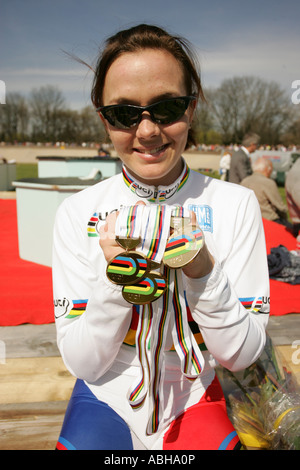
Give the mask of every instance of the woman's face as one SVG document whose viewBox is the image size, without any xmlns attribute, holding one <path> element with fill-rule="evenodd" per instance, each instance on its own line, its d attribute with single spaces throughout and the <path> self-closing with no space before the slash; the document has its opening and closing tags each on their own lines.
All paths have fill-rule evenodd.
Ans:
<svg viewBox="0 0 300 470">
<path fill-rule="evenodd" d="M 183 168 L 181 156 L 185 148 L 189 128 L 192 118 L 194 106 L 192 102 L 182 118 L 174 123 L 166 125 L 157 124 L 152 121 L 148 112 L 143 113 L 141 123 L 129 129 L 116 129 L 104 120 L 105 125 L 116 151 L 130 173 L 143 183 L 154 185 L 169 185 L 178 178 Z M 183 72 L 180 65 L 174 57 L 165 50 L 146 49 L 139 52 L 125 53 L 113 62 L 106 75 L 103 93 L 103 105 L 130 104 L 141 106 L 146 106 L 167 98 L 185 96 L 187 92 L 184 83 Z"/>
</svg>

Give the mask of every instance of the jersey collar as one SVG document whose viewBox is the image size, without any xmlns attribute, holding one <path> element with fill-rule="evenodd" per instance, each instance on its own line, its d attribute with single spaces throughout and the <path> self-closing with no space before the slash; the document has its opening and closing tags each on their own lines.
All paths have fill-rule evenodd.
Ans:
<svg viewBox="0 0 300 470">
<path fill-rule="evenodd" d="M 185 161 L 184 162 L 184 168 L 180 176 L 175 182 L 168 186 L 163 186 L 161 185 L 157 187 L 140 182 L 132 176 L 130 174 L 123 164 L 122 170 L 123 176 L 123 180 L 127 187 L 139 197 L 146 199 L 150 202 L 161 202 L 165 201 L 169 199 L 182 188 L 187 181 L 189 176 L 190 170 Z"/>
</svg>

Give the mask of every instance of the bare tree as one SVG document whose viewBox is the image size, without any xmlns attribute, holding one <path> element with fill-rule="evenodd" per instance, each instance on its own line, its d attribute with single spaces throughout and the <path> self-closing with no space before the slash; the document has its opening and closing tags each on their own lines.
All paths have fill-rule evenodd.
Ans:
<svg viewBox="0 0 300 470">
<path fill-rule="evenodd" d="M 214 131 L 214 119 L 212 110 L 209 102 L 198 102 L 197 110 L 194 121 L 193 126 L 194 131 L 197 142 L 200 142 L 204 144 L 217 143 L 215 142 L 210 142 L 210 136 L 212 131 Z M 209 94 L 209 90 L 207 93 Z"/>
<path fill-rule="evenodd" d="M 48 141 L 57 141 L 59 136 L 60 131 L 59 124 L 60 120 L 59 118 L 61 111 L 65 110 L 65 101 L 63 95 L 57 87 L 48 85 L 38 89 L 34 89 L 31 93 L 30 103 L 32 119 L 32 128 L 33 136 L 43 142 Z"/>
<path fill-rule="evenodd" d="M 296 146 L 300 149 L 300 107 L 294 105 L 293 108 L 293 118 L 292 122 L 289 122 L 289 124 L 288 128 L 286 132 L 282 137 L 282 143 L 287 146 L 291 145 Z"/>
<path fill-rule="evenodd" d="M 106 134 L 103 123 L 96 112 L 92 106 L 88 106 L 83 108 L 78 116 L 79 120 L 80 136 L 81 142 L 104 142 L 106 139 Z"/>
<path fill-rule="evenodd" d="M 292 111 L 289 98 L 280 88 L 278 84 L 274 82 L 267 82 L 257 77 L 245 76 L 225 80 L 218 89 L 210 93 L 210 101 L 215 119 L 216 125 L 222 134 L 224 143 L 234 142 L 238 143 L 242 141 L 244 135 L 251 132 L 259 133 L 263 142 L 271 144 L 279 143 L 281 134 L 285 132 L 289 118 L 290 119 Z"/>
<path fill-rule="evenodd" d="M 265 105 L 257 126 L 256 131 L 259 132 L 265 143 L 269 143 L 275 145 L 281 142 L 281 136 L 287 131 L 293 120 L 294 108 L 290 101 L 290 99 L 285 92 L 281 89 L 277 83 L 271 82 L 267 88 L 265 94 Z"/>
<path fill-rule="evenodd" d="M 13 142 L 16 141 L 21 141 L 25 140 L 27 136 L 29 116 L 29 111 L 27 103 L 25 98 L 21 94 L 17 93 L 8 93 L 6 100 L 6 104 L 0 107 L 0 132 L 1 140 Z"/>
</svg>

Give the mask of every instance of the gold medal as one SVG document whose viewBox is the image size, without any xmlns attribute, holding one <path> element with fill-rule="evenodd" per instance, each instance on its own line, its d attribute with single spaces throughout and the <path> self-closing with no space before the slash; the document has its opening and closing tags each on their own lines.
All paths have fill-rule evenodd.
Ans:
<svg viewBox="0 0 300 470">
<path fill-rule="evenodd" d="M 167 266 L 174 269 L 182 268 L 192 261 L 197 255 L 201 249 L 203 245 L 204 239 L 202 231 L 198 226 L 186 225 L 184 227 L 184 231 L 176 230 L 171 236 L 168 240 L 165 251 L 163 259 L 163 263 Z"/>
<path fill-rule="evenodd" d="M 123 287 L 122 294 L 125 300 L 132 304 L 136 304 L 141 305 L 150 303 L 158 299 L 162 295 L 163 295 L 167 288 L 167 282 L 165 277 L 161 274 L 155 271 L 151 271 L 139 282 L 132 285 L 127 285 Z"/>
<path fill-rule="evenodd" d="M 107 276 L 110 281 L 116 284 L 123 285 L 132 284 L 141 280 L 150 270 L 150 265 L 146 258 L 142 255 L 134 251 L 126 251 L 116 256 L 108 263 L 106 271 Z"/>
<path fill-rule="evenodd" d="M 191 220 L 190 217 L 171 216 L 170 224 L 170 228 L 173 229 L 175 230 L 173 231 L 184 231 L 184 227 L 188 225 L 189 224 Z"/>
<path fill-rule="evenodd" d="M 127 251 L 129 251 L 133 250 L 138 246 L 140 242 L 140 238 L 131 238 L 120 236 L 116 236 L 116 238 L 115 239 L 118 244 Z"/>
</svg>

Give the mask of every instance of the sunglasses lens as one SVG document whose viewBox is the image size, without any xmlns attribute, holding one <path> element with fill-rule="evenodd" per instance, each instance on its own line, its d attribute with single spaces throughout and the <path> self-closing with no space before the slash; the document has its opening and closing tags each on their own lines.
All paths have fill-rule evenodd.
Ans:
<svg viewBox="0 0 300 470">
<path fill-rule="evenodd" d="M 181 118 L 186 110 L 190 101 L 182 98 L 177 99 L 167 100 L 153 105 L 151 110 L 156 122 L 163 124 L 170 124 Z"/>
<path fill-rule="evenodd" d="M 139 114 L 138 110 L 133 107 L 128 106 L 124 105 L 125 106 L 117 106 L 113 108 L 106 110 L 104 116 L 113 126 L 122 129 L 126 129 L 131 127 L 136 124 L 139 118 Z"/>
</svg>

